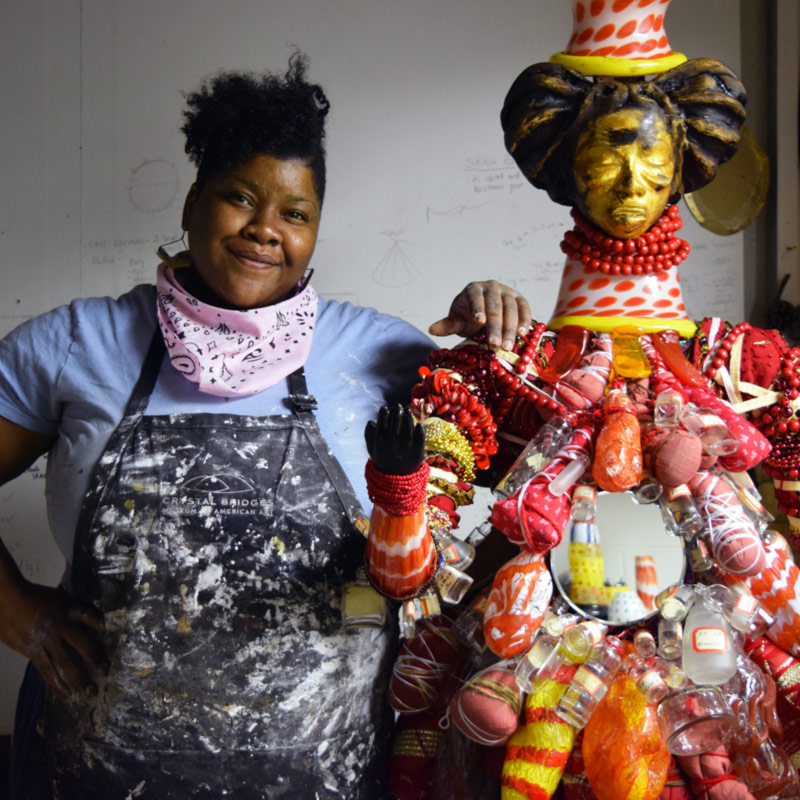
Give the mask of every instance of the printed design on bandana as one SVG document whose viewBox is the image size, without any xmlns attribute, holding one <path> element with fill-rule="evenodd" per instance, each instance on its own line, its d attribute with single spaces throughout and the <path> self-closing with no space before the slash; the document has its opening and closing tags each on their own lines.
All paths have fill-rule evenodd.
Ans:
<svg viewBox="0 0 800 800">
<path fill-rule="evenodd" d="M 201 391 L 215 395 L 229 397 L 256 393 L 276 384 L 304 363 L 310 350 L 319 297 L 310 285 L 299 293 L 279 303 L 264 307 L 246 310 L 225 309 L 202 303 L 185 291 L 175 278 L 173 270 L 163 264 L 158 267 L 157 284 L 157 307 L 159 324 L 168 352 L 171 364 L 188 379 L 198 384 Z"/>
</svg>

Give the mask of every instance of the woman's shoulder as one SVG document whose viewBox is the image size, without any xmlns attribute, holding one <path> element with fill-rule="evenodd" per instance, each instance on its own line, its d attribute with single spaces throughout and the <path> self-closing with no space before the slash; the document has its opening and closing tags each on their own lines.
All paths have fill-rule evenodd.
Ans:
<svg viewBox="0 0 800 800">
<path fill-rule="evenodd" d="M 434 345 L 427 336 L 409 323 L 395 316 L 381 312 L 374 308 L 356 305 L 348 301 L 341 301 L 320 297 L 316 327 L 318 333 L 328 335 L 343 335 L 349 340 L 358 341 L 367 333 L 371 338 L 363 342 L 387 339 L 393 339 L 424 348 L 430 348 Z"/>
</svg>

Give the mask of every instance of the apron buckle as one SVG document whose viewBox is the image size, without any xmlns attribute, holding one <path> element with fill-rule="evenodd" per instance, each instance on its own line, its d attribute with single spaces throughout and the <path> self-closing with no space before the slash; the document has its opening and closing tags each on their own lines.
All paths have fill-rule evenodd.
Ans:
<svg viewBox="0 0 800 800">
<path fill-rule="evenodd" d="M 315 396 L 308 394 L 300 394 L 292 393 L 290 396 L 290 400 L 295 411 L 312 411 L 317 409 L 318 405 Z"/>
</svg>

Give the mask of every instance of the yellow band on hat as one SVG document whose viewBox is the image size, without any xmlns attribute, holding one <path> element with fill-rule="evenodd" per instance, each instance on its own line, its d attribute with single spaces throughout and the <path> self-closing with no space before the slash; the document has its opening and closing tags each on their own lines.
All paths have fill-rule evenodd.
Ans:
<svg viewBox="0 0 800 800">
<path fill-rule="evenodd" d="M 569 315 L 553 318 L 547 324 L 549 330 L 559 330 L 567 325 L 577 325 L 598 332 L 610 333 L 616 328 L 622 325 L 633 325 L 642 328 L 643 332 L 650 333 L 665 330 L 675 330 L 682 338 L 694 337 L 697 329 L 695 323 L 690 320 L 624 317 L 575 315 Z"/>
<path fill-rule="evenodd" d="M 593 76 L 633 77 L 665 72 L 687 61 L 687 57 L 681 53 L 674 52 L 667 56 L 649 59 L 631 59 L 615 57 L 595 56 L 576 56 L 561 52 L 551 55 L 550 62 L 557 63 L 575 70 L 585 75 Z"/>
</svg>

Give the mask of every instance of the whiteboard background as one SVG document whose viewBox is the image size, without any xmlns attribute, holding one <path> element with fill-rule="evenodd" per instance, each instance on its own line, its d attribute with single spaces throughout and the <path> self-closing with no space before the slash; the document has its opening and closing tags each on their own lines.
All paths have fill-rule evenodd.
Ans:
<svg viewBox="0 0 800 800">
<path fill-rule="evenodd" d="M 498 115 L 507 89 L 521 70 L 566 45 L 571 29 L 569 0 L 296 0 L 292 3 L 239 0 L 45 0 L 25 4 L 5 1 L 0 44 L 4 112 L 0 121 L 0 155 L 4 188 L 0 202 L 0 335 L 24 320 L 77 296 L 116 295 L 155 277 L 155 247 L 180 235 L 180 208 L 193 177 L 179 132 L 182 90 L 190 90 L 219 69 L 284 70 L 293 44 L 311 56 L 310 78 L 324 85 L 332 104 L 328 133 L 328 188 L 316 255 L 314 283 L 320 293 L 397 314 L 421 328 L 445 314 L 451 298 L 467 281 L 495 277 L 527 295 L 537 320 L 550 317 L 563 259 L 559 246 L 569 213 L 526 183 L 504 150 Z M 684 207 L 684 234 L 694 248 L 681 273 L 690 316 L 717 314 L 736 320 L 743 318 L 742 234 L 720 239 L 698 227 Z M 64 565 L 48 535 L 42 499 L 42 463 L 0 489 L 0 534 L 30 579 L 56 584 Z M 739 69 L 739 13 L 737 0 L 675 1 L 666 18 L 671 45 L 690 57 L 711 56 Z M 11 731 L 15 695 L 24 664 L 21 658 L 0 646 L 0 734 Z"/>
</svg>

